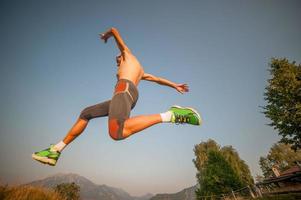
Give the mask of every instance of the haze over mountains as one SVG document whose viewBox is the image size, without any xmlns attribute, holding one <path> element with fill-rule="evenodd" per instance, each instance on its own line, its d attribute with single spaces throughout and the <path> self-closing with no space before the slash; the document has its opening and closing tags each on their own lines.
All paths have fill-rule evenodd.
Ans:
<svg viewBox="0 0 301 200">
<path fill-rule="evenodd" d="M 98 185 L 94 183 L 88 179 L 82 176 L 75 174 L 70 173 L 66 174 L 61 174 L 61 173 L 46 178 L 41 180 L 34 181 L 27 184 L 26 185 L 40 186 L 48 188 L 52 188 L 59 184 L 64 183 L 71 183 L 73 182 L 80 186 L 80 195 L 81 199 L 86 200 L 162 200 L 166 199 L 171 200 L 195 200 L 195 196 L 194 193 L 196 186 L 189 188 L 183 190 L 183 191 L 173 194 L 159 194 L 155 195 L 149 194 L 139 197 L 132 196 L 128 193 L 120 188 L 116 188 L 105 185 Z"/>
</svg>

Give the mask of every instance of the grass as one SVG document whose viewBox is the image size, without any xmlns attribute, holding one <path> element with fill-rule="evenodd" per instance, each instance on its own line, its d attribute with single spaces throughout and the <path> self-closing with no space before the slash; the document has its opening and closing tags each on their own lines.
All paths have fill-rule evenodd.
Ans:
<svg viewBox="0 0 301 200">
<path fill-rule="evenodd" d="M 0 200 L 66 200 L 53 190 L 48 189 L 40 187 L 28 186 L 0 186 Z"/>
</svg>

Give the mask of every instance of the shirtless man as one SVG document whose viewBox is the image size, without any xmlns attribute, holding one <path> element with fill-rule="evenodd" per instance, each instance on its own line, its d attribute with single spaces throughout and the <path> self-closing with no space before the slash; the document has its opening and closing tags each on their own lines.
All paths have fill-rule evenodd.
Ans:
<svg viewBox="0 0 301 200">
<path fill-rule="evenodd" d="M 101 39 L 106 43 L 110 37 L 114 37 L 121 54 L 116 57 L 118 69 L 117 74 L 117 82 L 112 99 L 86 108 L 82 111 L 77 121 L 62 141 L 46 149 L 32 154 L 33 159 L 52 166 L 56 165 L 58 159 L 63 149 L 69 144 L 78 136 L 83 132 L 90 120 L 94 118 L 108 116 L 108 127 L 110 136 L 115 140 L 122 140 L 153 125 L 164 122 L 178 123 L 185 123 L 195 125 L 201 125 L 201 117 L 193 108 L 185 108 L 178 106 L 172 106 L 167 112 L 158 114 L 134 116 L 130 118 L 130 112 L 134 107 L 138 99 L 138 92 L 137 87 L 141 79 L 144 80 L 150 81 L 176 89 L 176 90 L 181 93 L 189 92 L 187 84 L 177 84 L 168 80 L 144 72 L 144 70 L 142 66 L 124 42 L 116 28 L 112 28 L 100 35 Z"/>
</svg>

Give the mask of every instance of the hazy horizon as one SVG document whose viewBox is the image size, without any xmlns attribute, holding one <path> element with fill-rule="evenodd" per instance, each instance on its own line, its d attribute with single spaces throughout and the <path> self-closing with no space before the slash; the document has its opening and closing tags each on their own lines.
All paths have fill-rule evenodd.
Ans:
<svg viewBox="0 0 301 200">
<path fill-rule="evenodd" d="M 260 174 L 259 157 L 266 155 L 273 144 L 279 140 L 277 132 L 267 125 L 269 121 L 264 116 L 260 107 L 265 105 L 263 93 L 269 77 L 269 63 L 272 57 L 285 58 L 301 64 L 301 1 L 293 0 L 274 0 L 186 1 L 140 1 L 136 0 L 122 1 L 7 1 L 0 1 L 1 17 L 0 75 L 1 103 L 0 145 L 1 155 L 0 182 L 9 183 L 25 183 L 58 173 L 75 173 L 85 177 L 97 184 L 104 184 L 121 188 L 133 195 L 140 196 L 146 193 L 173 193 L 196 184 L 196 170 L 192 161 L 194 157 L 193 146 L 212 137 L 220 146 L 232 145 L 249 166 L 253 175 Z M 113 26 L 118 28 L 126 43 L 142 64 L 147 72 L 180 83 L 188 83 L 191 91 L 183 96 L 170 88 L 144 81 L 139 84 L 139 101 L 130 116 L 164 112 L 173 104 L 193 107 L 200 111 L 204 124 L 200 127 L 185 125 L 161 124 L 154 126 L 123 141 L 113 141 L 107 133 L 107 118 L 92 120 L 84 133 L 63 151 L 56 167 L 45 166 L 31 159 L 31 153 L 43 149 L 61 140 L 76 120 L 81 110 L 88 106 L 110 99 L 116 79 L 115 55 L 119 54 L 113 39 L 106 44 L 99 40 L 98 34 Z"/>
</svg>

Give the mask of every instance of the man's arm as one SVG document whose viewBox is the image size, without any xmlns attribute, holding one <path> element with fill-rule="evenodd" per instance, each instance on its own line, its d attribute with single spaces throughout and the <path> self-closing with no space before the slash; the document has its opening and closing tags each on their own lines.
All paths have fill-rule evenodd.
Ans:
<svg viewBox="0 0 301 200">
<path fill-rule="evenodd" d="M 161 85 L 169 86 L 170 87 L 175 89 L 179 92 L 183 94 L 184 92 L 188 92 L 189 90 L 189 88 L 187 84 L 177 84 L 173 82 L 163 78 L 154 76 L 154 75 L 146 73 L 145 72 L 142 78 L 142 80 L 145 80 L 155 82 Z"/>
<path fill-rule="evenodd" d="M 119 49 L 121 52 L 126 51 L 130 51 L 128 47 L 126 45 L 119 33 L 117 29 L 113 27 L 114 28 L 110 28 L 109 30 L 102 34 L 100 34 L 101 38 L 102 39 L 103 39 L 105 43 L 106 43 L 109 38 L 113 36 Z"/>
</svg>

